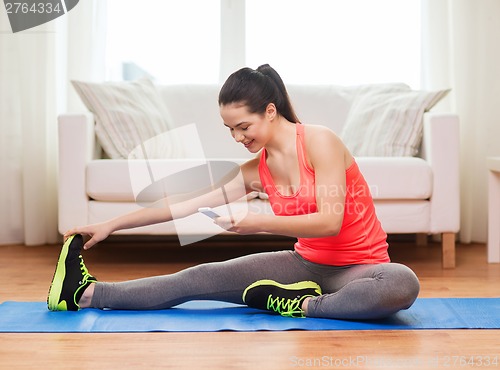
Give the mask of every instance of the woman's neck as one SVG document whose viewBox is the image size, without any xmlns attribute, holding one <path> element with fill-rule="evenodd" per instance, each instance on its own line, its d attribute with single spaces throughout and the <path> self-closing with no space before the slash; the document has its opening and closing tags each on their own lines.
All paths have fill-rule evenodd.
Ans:
<svg viewBox="0 0 500 370">
<path fill-rule="evenodd" d="M 279 117 L 279 122 L 278 120 L 273 128 L 272 136 L 266 144 L 265 148 L 269 156 L 276 155 L 281 155 L 286 154 L 292 150 L 296 150 L 295 149 L 296 124 L 291 122 L 287 120 L 283 117 Z"/>
</svg>

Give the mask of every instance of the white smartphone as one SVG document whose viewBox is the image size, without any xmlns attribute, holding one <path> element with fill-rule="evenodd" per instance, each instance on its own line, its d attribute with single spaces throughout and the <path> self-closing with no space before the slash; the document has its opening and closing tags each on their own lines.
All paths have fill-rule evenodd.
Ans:
<svg viewBox="0 0 500 370">
<path fill-rule="evenodd" d="M 201 213 L 202 213 L 211 218 L 214 219 L 218 217 L 220 217 L 220 215 L 215 212 L 209 207 L 202 207 L 197 210 Z"/>
</svg>

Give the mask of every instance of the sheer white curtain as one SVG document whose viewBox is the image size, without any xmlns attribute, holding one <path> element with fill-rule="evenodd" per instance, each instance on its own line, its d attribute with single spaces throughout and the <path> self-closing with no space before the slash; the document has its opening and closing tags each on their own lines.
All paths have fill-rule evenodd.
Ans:
<svg viewBox="0 0 500 370">
<path fill-rule="evenodd" d="M 500 33 L 500 0 L 423 0 L 423 87 L 428 89 L 446 87 L 453 89 L 448 101 L 449 107 L 459 115 L 461 135 L 461 221 L 460 241 L 465 242 L 485 242 L 487 235 L 487 179 L 486 156 L 500 156 L 500 67 L 500 43 L 497 38 Z"/>
<path fill-rule="evenodd" d="M 94 76 L 97 64 L 92 62 L 96 53 L 92 43 L 99 28 L 95 26 L 100 18 L 96 16 L 98 7 L 104 6 L 104 1 L 88 0 L 79 3 L 70 13 L 55 20 L 32 29 L 13 34 L 5 12 L 0 12 L 0 200 L 0 244 L 23 243 L 27 245 L 34 245 L 57 242 L 59 237 L 57 230 L 57 114 L 74 106 L 68 87 L 68 78 L 90 78 Z"/>
</svg>

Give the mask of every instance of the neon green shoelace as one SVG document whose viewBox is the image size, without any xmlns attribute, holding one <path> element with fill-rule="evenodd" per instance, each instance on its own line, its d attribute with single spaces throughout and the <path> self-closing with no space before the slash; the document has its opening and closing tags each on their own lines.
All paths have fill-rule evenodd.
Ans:
<svg viewBox="0 0 500 370">
<path fill-rule="evenodd" d="M 80 284 L 85 284 L 89 279 L 90 277 L 90 281 L 94 281 L 95 279 L 90 274 L 87 268 L 84 263 L 82 256 L 81 255 L 79 256 L 80 262 L 80 268 L 82 272 L 82 279 L 80 282 Z"/>
<path fill-rule="evenodd" d="M 286 298 L 274 297 L 270 294 L 267 301 L 267 309 L 278 313 L 283 316 L 288 317 L 296 317 L 301 318 L 305 317 L 304 312 L 301 308 L 301 304 L 304 299 L 308 297 L 312 297 L 312 295 L 308 295 L 297 298 L 292 299 Z"/>
</svg>

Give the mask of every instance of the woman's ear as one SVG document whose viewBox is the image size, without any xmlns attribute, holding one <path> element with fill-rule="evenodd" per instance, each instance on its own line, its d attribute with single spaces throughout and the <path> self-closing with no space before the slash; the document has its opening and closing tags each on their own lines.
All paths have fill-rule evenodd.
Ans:
<svg viewBox="0 0 500 370">
<path fill-rule="evenodd" d="M 274 103 L 269 103 L 266 108 L 266 116 L 271 122 L 277 115 L 277 111 L 276 107 Z"/>
</svg>

